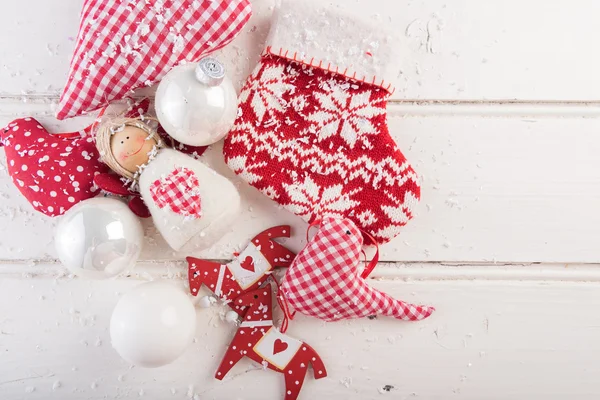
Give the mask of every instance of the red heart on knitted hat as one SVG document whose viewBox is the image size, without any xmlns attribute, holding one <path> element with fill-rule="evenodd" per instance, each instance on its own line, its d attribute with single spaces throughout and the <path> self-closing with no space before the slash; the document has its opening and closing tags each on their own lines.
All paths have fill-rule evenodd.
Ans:
<svg viewBox="0 0 600 400">
<path fill-rule="evenodd" d="M 121 0 L 86 0 L 83 6 L 80 28 L 67 82 L 58 107 L 57 118 L 63 119 L 94 110 L 114 100 L 122 99 L 130 91 L 155 84 L 173 67 L 184 61 L 195 61 L 231 42 L 239 33 L 251 16 L 251 5 L 249 0 L 213 0 L 209 1 L 187 0 L 173 0 L 125 2 Z"/>
<path fill-rule="evenodd" d="M 14 120 L 1 132 L 0 143 L 4 146 L 8 165 L 8 171 L 15 185 L 36 210 L 50 216 L 62 215 L 73 206 L 83 200 L 95 197 L 98 193 L 93 183 L 94 175 L 109 170 L 100 160 L 94 142 L 90 136 L 83 136 L 79 133 L 56 135 L 49 134 L 38 121 L 32 118 Z"/>
</svg>

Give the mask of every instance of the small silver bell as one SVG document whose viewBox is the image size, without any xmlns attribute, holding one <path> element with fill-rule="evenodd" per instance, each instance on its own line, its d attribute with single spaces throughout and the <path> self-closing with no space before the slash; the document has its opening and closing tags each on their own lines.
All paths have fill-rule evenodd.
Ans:
<svg viewBox="0 0 600 400">
<path fill-rule="evenodd" d="M 225 69 L 223 65 L 217 59 L 210 57 L 205 58 L 201 59 L 196 67 L 195 72 L 196 79 L 203 84 L 211 87 L 218 86 L 222 83 L 225 77 Z"/>
</svg>

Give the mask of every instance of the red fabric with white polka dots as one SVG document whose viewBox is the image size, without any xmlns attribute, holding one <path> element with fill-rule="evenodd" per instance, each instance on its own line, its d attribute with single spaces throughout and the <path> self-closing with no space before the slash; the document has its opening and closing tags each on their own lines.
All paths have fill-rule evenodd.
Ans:
<svg viewBox="0 0 600 400">
<path fill-rule="evenodd" d="M 8 172 L 17 188 L 37 211 L 52 217 L 61 215 L 79 202 L 96 196 L 99 192 L 94 186 L 93 179 L 96 174 L 108 172 L 108 167 L 99 161 L 99 156 L 92 138 L 76 134 L 58 135 L 49 134 L 39 122 L 32 118 L 13 120 L 0 134 L 0 142 L 4 147 L 6 155 Z"/>
</svg>

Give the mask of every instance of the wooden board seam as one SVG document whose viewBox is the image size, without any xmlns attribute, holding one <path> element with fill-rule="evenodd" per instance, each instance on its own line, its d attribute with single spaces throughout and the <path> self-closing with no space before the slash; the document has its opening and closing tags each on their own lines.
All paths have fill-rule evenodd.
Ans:
<svg viewBox="0 0 600 400">
<path fill-rule="evenodd" d="M 525 100 L 447 100 L 426 99 L 422 100 L 389 100 L 389 117 L 420 116 L 456 116 L 523 117 L 600 118 L 600 101 L 547 101 Z M 0 96 L 0 116 L 38 116 L 53 117 L 53 111 L 59 97 L 53 96 L 26 95 L 22 96 Z"/>
<path fill-rule="evenodd" d="M 583 282 L 600 283 L 600 264 L 553 264 L 549 263 L 531 264 L 494 264 L 418 263 L 386 262 L 378 265 L 373 274 L 372 279 L 418 281 L 500 281 L 561 282 L 579 283 Z M 0 277 L 55 278 L 66 278 L 70 276 L 69 272 L 56 261 L 27 261 L 17 262 L 0 260 Z M 123 276 L 136 279 L 179 278 L 185 277 L 187 264 L 183 261 L 160 261 L 141 261 L 131 273 Z M 227 260 L 213 260 L 224 264 Z"/>
</svg>

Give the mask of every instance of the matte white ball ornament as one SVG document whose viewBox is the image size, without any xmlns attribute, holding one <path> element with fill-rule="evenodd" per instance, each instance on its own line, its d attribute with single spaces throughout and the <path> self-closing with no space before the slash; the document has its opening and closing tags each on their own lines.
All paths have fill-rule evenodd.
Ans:
<svg viewBox="0 0 600 400">
<path fill-rule="evenodd" d="M 82 277 L 92 279 L 103 279 L 113 277 L 133 267 L 138 259 L 143 246 L 144 233 L 140 221 L 122 201 L 111 198 L 94 198 L 82 202 L 74 206 L 62 216 L 55 233 L 55 247 L 59 258 L 63 265 L 76 275 Z"/>
<path fill-rule="evenodd" d="M 239 322 L 239 315 L 237 312 L 233 311 L 230 311 L 226 313 L 225 318 L 226 321 L 231 324 L 235 324 Z"/>
<path fill-rule="evenodd" d="M 120 299 L 113 312 L 110 324 L 110 332 L 112 345 L 122 358 L 139 367 L 154 368 L 170 364 L 182 355 L 186 349 L 192 342 L 196 328 L 196 311 L 189 297 L 182 288 L 170 283 L 161 281 L 155 281 L 139 285 Z"/>
<path fill-rule="evenodd" d="M 224 66 L 214 58 L 203 58 L 200 62 L 183 65 L 173 68 L 162 80 L 158 87 L 155 99 L 155 107 L 159 121 L 164 129 L 171 137 L 184 144 L 194 146 L 206 146 L 218 142 L 226 136 L 234 124 L 237 114 L 238 99 L 231 80 L 226 77 Z"/>
<path fill-rule="evenodd" d="M 212 305 L 216 303 L 216 299 L 214 297 L 210 296 L 203 296 L 198 302 L 198 306 L 201 308 L 208 308 L 212 307 Z"/>
</svg>

